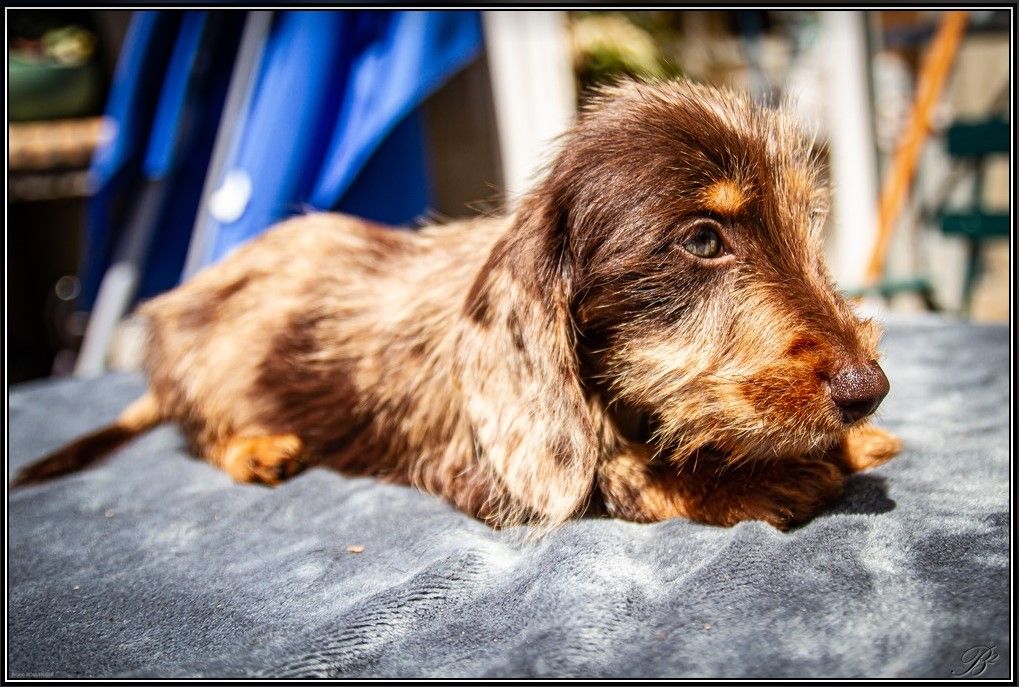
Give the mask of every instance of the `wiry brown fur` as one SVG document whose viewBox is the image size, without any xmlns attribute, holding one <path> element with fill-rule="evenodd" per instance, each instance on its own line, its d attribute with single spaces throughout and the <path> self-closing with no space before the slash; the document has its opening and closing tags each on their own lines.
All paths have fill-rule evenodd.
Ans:
<svg viewBox="0 0 1019 687">
<path fill-rule="evenodd" d="M 808 518 L 837 494 L 845 474 L 888 458 L 898 449 L 897 439 L 865 423 L 848 430 L 830 399 L 826 381 L 843 364 L 876 360 L 877 329 L 856 317 L 835 289 L 823 262 L 820 233 L 829 195 L 809 146 L 787 116 L 722 91 L 675 82 L 655 85 L 628 83 L 607 90 L 583 113 L 549 170 L 512 216 L 465 221 L 412 232 L 385 229 L 351 217 L 319 213 L 288 220 L 175 290 L 144 305 L 151 337 L 146 366 L 160 417 L 180 422 L 197 451 L 241 480 L 274 483 L 307 464 L 326 464 L 347 472 L 416 485 L 495 525 L 560 522 L 592 506 L 640 522 L 679 516 L 725 525 L 755 517 L 783 526 Z M 692 256 L 680 244 L 706 220 L 722 233 L 728 255 L 713 261 Z"/>
</svg>

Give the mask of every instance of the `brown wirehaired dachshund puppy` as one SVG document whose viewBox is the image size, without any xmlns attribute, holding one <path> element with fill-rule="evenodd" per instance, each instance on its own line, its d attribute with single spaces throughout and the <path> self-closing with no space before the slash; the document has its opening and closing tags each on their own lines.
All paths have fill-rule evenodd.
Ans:
<svg viewBox="0 0 1019 687">
<path fill-rule="evenodd" d="M 151 327 L 146 366 L 151 390 L 111 424 L 25 469 L 16 481 L 24 484 L 80 467 L 160 421 L 178 421 L 197 452 L 240 481 L 273 484 L 314 463 L 418 486 L 493 524 L 558 523 L 592 508 L 631 521 L 655 521 L 676 516 L 723 525 L 759 518 L 782 528 L 809 518 L 839 493 L 845 475 L 894 456 L 899 440 L 865 422 L 889 389 L 877 360 L 877 328 L 858 318 L 834 287 L 824 262 L 820 235 L 830 196 L 810 146 L 783 112 L 757 108 L 744 97 L 683 82 L 648 84 L 630 82 L 603 91 L 581 115 L 546 174 L 513 214 L 400 232 L 336 214 L 313 214 L 285 221 L 189 282 L 141 307 Z"/>
</svg>

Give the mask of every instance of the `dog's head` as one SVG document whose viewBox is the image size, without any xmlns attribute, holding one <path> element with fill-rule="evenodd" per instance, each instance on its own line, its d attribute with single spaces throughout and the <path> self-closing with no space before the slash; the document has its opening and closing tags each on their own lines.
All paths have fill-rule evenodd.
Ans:
<svg viewBox="0 0 1019 687">
<path fill-rule="evenodd" d="M 483 448 L 497 455 L 493 464 L 534 463 L 551 454 L 553 466 L 499 470 L 508 481 L 523 479 L 530 493 L 546 478 L 575 477 L 588 469 L 602 434 L 583 412 L 592 393 L 604 397 L 610 413 L 624 409 L 647 416 L 651 447 L 679 461 L 705 449 L 731 460 L 794 455 L 827 448 L 876 408 L 889 386 L 876 361 L 877 327 L 858 319 L 834 286 L 825 265 L 820 232 L 828 210 L 828 189 L 808 141 L 783 112 L 761 108 L 734 94 L 680 82 L 648 84 L 630 82 L 604 91 L 582 114 L 544 178 L 518 210 L 516 226 L 496 248 L 468 298 L 466 311 L 480 327 L 503 332 L 506 348 L 487 342 L 499 359 L 492 361 L 489 394 L 467 394 L 467 405 Z M 527 458 L 494 447 L 503 439 L 532 452 Z M 541 500 L 554 500 L 555 486 Z M 491 400 L 496 387 L 504 399 Z"/>
</svg>

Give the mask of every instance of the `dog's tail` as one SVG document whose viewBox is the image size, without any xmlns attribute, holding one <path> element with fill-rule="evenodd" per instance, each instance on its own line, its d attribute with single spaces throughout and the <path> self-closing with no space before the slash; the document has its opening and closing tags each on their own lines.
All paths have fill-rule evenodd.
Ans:
<svg viewBox="0 0 1019 687">
<path fill-rule="evenodd" d="M 38 483 L 66 474 L 80 470 L 96 462 L 140 434 L 165 420 L 152 393 L 148 392 L 127 407 L 113 423 L 81 437 L 28 465 L 21 468 L 10 484 L 11 488 L 15 488 Z"/>
</svg>

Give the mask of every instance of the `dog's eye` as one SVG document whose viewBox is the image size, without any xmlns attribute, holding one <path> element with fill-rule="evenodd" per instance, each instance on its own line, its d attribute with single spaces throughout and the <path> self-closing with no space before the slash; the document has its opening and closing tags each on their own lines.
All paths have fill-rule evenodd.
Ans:
<svg viewBox="0 0 1019 687">
<path fill-rule="evenodd" d="M 711 228 L 706 226 L 702 226 L 696 230 L 694 234 L 681 245 L 688 252 L 697 257 L 708 259 L 720 257 L 723 253 L 723 244 L 718 232 Z"/>
</svg>

